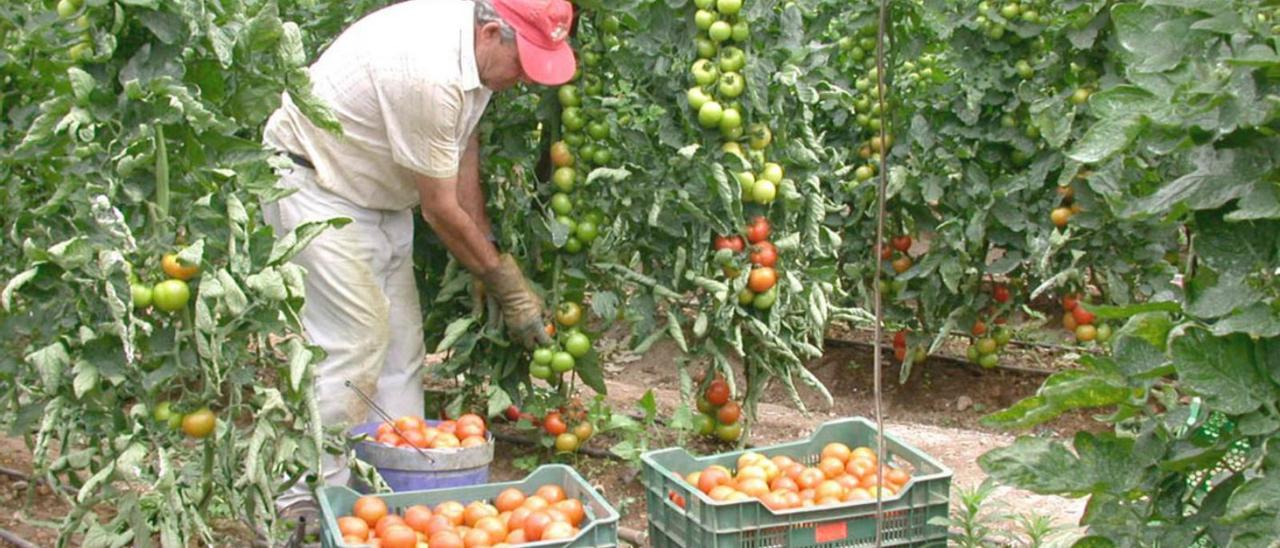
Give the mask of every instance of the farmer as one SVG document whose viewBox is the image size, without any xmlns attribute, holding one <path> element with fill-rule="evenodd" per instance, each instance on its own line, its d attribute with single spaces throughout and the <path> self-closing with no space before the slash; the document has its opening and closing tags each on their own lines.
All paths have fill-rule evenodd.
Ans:
<svg viewBox="0 0 1280 548">
<path fill-rule="evenodd" d="M 353 24 L 309 67 L 315 94 L 328 105 L 343 127 L 340 136 L 313 125 L 286 92 L 279 109 L 269 118 L 264 135 L 266 145 L 287 155 L 294 165 L 282 174 L 280 185 L 295 192 L 263 207 L 265 219 L 280 236 L 305 223 L 345 216 L 352 223 L 324 232 L 293 260 L 307 271 L 303 328 L 308 339 L 327 353 L 316 367 L 314 387 L 322 424 L 345 427 L 379 418 L 344 382 L 350 380 L 392 416 L 423 415 L 422 368 L 425 354 L 420 309 L 412 262 L 413 210 L 416 206 L 454 258 L 476 276 L 499 306 L 511 337 L 528 347 L 546 343 L 543 303 L 529 286 L 514 258 L 495 249 L 479 175 L 480 151 L 476 126 L 492 94 L 523 82 L 557 86 L 570 80 L 576 71 L 574 54 L 567 42 L 573 7 L 565 0 L 411 0 L 378 10 Z M 276 501 L 283 519 L 313 518 L 317 509 L 308 485 L 301 481 Z M 321 473 L 323 484 L 345 484 L 350 476 L 344 459 L 324 456 Z"/>
</svg>

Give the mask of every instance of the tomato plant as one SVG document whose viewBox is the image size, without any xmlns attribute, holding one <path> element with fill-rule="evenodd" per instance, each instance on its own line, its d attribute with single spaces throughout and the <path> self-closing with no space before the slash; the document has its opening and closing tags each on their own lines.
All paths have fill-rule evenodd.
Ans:
<svg viewBox="0 0 1280 548">
<path fill-rule="evenodd" d="M 87 544 L 122 545 L 153 538 L 169 546 L 217 543 L 213 523 L 233 521 L 283 536 L 272 501 L 341 440 L 320 430 L 310 387 L 316 353 L 299 338 L 304 273 L 287 261 L 330 223 L 307 224 L 281 240 L 262 222 L 260 203 L 278 197 L 275 168 L 284 166 L 258 143 L 262 125 L 285 89 L 318 121 L 330 120 L 311 94 L 304 65 L 322 43 L 375 3 L 360 0 L 335 11 L 330 2 L 222 2 L 218 10 L 201 12 L 182 2 L 60 2 L 58 18 L 51 3 L 20 0 L 0 5 L 0 149 L 0 200 L 7 236 L 1 240 L 0 331 L 6 335 L 0 366 L 1 412 L 12 431 L 30 439 L 34 472 L 74 491 L 65 501 L 74 509 L 60 524 L 60 545 L 77 538 Z M 108 503 L 116 512 L 104 517 L 94 509 Z"/>
</svg>

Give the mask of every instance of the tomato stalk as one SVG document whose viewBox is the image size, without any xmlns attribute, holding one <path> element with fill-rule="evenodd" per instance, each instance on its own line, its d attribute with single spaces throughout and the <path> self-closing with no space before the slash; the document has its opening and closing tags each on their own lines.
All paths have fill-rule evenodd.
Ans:
<svg viewBox="0 0 1280 548">
<path fill-rule="evenodd" d="M 213 497 L 213 469 L 217 435 L 215 435 L 204 441 L 204 449 L 202 465 L 202 476 L 201 495 L 198 506 L 202 515 Z"/>
<path fill-rule="evenodd" d="M 166 221 L 169 217 L 170 199 L 170 177 L 169 164 L 167 156 L 167 148 L 164 130 L 162 125 L 156 125 L 154 134 L 156 161 L 155 174 L 156 190 L 155 194 L 156 210 L 159 221 Z M 157 226 L 164 226 L 162 222 Z"/>
</svg>

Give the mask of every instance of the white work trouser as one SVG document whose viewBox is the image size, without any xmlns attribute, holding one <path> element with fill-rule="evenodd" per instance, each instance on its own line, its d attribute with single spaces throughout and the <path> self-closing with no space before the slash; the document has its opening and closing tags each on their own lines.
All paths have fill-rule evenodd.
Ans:
<svg viewBox="0 0 1280 548">
<path fill-rule="evenodd" d="M 344 426 L 381 419 L 344 382 L 349 380 L 394 418 L 405 415 L 422 416 L 424 409 L 422 376 L 425 351 L 422 335 L 422 320 L 412 261 L 413 225 L 412 210 L 393 211 L 368 209 L 354 204 L 318 186 L 312 169 L 296 167 L 283 174 L 280 185 L 297 191 L 263 207 L 263 216 L 279 237 L 303 223 L 347 216 L 352 222 L 340 228 L 328 228 L 292 260 L 306 270 L 306 300 L 302 313 L 303 332 L 310 342 L 322 348 L 328 355 L 316 365 L 314 388 L 323 427 Z M 325 454 L 322 458 L 322 484 L 346 485 L 351 476 L 345 459 Z M 276 501 L 280 508 L 312 496 L 311 488 L 300 481 Z"/>
</svg>

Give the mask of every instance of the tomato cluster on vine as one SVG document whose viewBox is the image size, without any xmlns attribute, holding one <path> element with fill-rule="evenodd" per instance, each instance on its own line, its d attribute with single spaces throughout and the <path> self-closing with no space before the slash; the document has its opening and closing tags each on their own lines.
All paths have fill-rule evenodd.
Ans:
<svg viewBox="0 0 1280 548">
<path fill-rule="evenodd" d="M 693 430 L 704 436 L 713 436 L 725 442 L 736 442 L 741 437 L 743 429 L 741 404 L 731 399 L 731 391 L 727 381 L 718 376 L 709 382 L 703 393 L 697 400 L 697 413 L 693 419 Z"/>
</svg>

